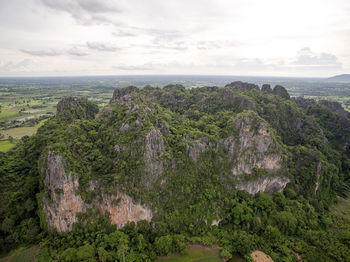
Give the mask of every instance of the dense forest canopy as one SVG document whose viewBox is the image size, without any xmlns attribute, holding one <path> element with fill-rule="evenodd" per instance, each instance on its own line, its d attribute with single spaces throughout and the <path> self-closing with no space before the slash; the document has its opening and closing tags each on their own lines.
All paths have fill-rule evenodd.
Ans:
<svg viewBox="0 0 350 262">
<path fill-rule="evenodd" d="M 57 106 L 57 114 L 39 128 L 36 135 L 22 138 L 15 148 L 6 153 L 0 153 L 0 245 L 3 253 L 20 245 L 40 243 L 39 261 L 151 261 L 162 255 L 185 251 L 188 243 L 220 246 L 222 258 L 229 259 L 234 251 L 247 256 L 255 249 L 263 250 L 276 261 L 297 261 L 296 253 L 306 261 L 350 261 L 350 221 L 333 215 L 328 209 L 341 197 L 346 197 L 350 188 L 350 115 L 335 103 L 301 98 L 291 98 L 282 86 L 271 87 L 265 84 L 261 90 L 257 85 L 234 81 L 223 88 L 215 87 L 185 88 L 180 85 L 169 85 L 162 88 L 147 86 L 141 89 L 131 86 L 116 90 L 109 104 L 102 109 L 86 99 L 64 98 Z M 148 216 L 119 225 L 113 222 L 113 214 L 96 207 L 109 198 L 112 206 L 121 206 L 123 201 L 132 201 L 142 211 L 149 210 Z M 72 214 L 72 223 L 65 221 L 55 224 L 55 216 L 59 216 L 58 207 L 67 195 L 66 189 L 57 185 L 60 181 L 56 175 L 63 172 L 64 181 L 73 185 L 74 197 L 78 198 L 83 211 Z"/>
</svg>

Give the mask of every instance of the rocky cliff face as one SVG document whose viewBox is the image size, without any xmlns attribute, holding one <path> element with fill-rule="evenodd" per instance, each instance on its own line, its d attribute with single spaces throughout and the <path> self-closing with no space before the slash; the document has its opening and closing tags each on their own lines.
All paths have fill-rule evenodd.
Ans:
<svg viewBox="0 0 350 262">
<path fill-rule="evenodd" d="M 47 223 L 50 227 L 55 229 L 59 232 L 71 231 L 74 223 L 78 222 L 77 213 L 83 213 L 89 208 L 93 208 L 100 211 L 101 215 L 109 215 L 111 224 L 115 224 L 119 228 L 123 227 L 127 222 L 132 221 L 136 222 L 140 220 L 151 220 L 152 216 L 152 211 L 146 207 L 136 203 L 132 198 L 125 193 L 116 191 L 114 195 L 101 194 L 100 199 L 96 200 L 89 204 L 83 201 L 81 197 L 78 193 L 79 185 L 78 181 L 71 172 L 66 172 L 67 168 L 63 157 L 58 155 L 53 152 L 48 152 L 46 159 L 46 169 L 42 170 L 45 176 L 44 184 L 49 191 L 49 198 L 43 196 L 43 208 Z M 92 191 L 99 187 L 98 181 L 91 181 L 89 190 Z"/>
<path fill-rule="evenodd" d="M 277 191 L 282 191 L 291 180 L 287 178 L 278 176 L 273 176 L 273 174 L 283 169 L 283 162 L 281 157 L 282 153 L 282 149 L 280 145 L 275 139 L 267 123 L 263 120 L 254 112 L 250 112 L 246 113 L 243 113 L 236 117 L 234 121 L 235 128 L 239 131 L 237 137 L 230 137 L 224 141 L 224 146 L 228 149 L 229 161 L 233 161 L 232 174 L 238 183 L 236 189 L 246 191 L 251 194 L 254 194 L 266 191 L 270 193 Z M 266 173 L 265 177 L 256 179 L 248 177 L 249 182 L 244 182 L 242 176 L 247 180 L 247 175 L 251 175 L 256 168 Z"/>
<path fill-rule="evenodd" d="M 251 174 L 254 167 L 255 168 L 260 168 L 272 173 L 279 171 L 282 167 L 282 163 L 281 154 L 282 150 L 278 143 L 275 140 L 265 121 L 259 118 L 257 114 L 253 112 L 243 113 L 235 118 L 234 123 L 235 128 L 238 130 L 238 134 L 234 140 L 233 137 L 229 137 L 224 143 L 227 148 L 229 148 L 229 160 L 234 162 L 232 173 L 235 176 L 242 174 Z"/>
<path fill-rule="evenodd" d="M 73 177 L 71 173 L 66 174 L 65 169 L 65 165 L 63 157 L 57 155 L 53 152 L 49 152 L 47 156 L 47 170 L 41 170 L 45 172 L 45 176 L 44 185 L 48 188 L 50 195 L 49 194 L 50 199 L 43 197 L 43 203 L 44 211 L 48 225 L 52 228 L 55 228 L 58 232 L 71 231 L 72 229 L 72 225 L 77 222 L 77 213 L 85 212 L 86 207 L 80 195 L 76 195 L 75 193 L 78 189 L 79 185 L 78 181 Z"/>
<path fill-rule="evenodd" d="M 281 155 L 283 151 L 281 146 L 274 136 L 268 124 L 255 113 L 251 111 L 247 111 L 238 115 L 235 119 L 232 127 L 234 134 L 224 139 L 220 140 L 216 143 L 210 142 L 208 138 L 196 139 L 192 140 L 187 137 L 182 140 L 186 145 L 186 151 L 188 155 L 194 162 L 198 162 L 202 153 L 209 149 L 217 153 L 227 152 L 227 160 L 231 168 L 230 178 L 237 181 L 236 189 L 246 191 L 251 194 L 267 191 L 271 193 L 283 190 L 286 185 L 290 180 L 284 177 L 273 175 L 283 169 L 283 163 Z M 268 177 L 250 180 L 249 177 L 253 173 L 256 168 L 264 171 Z M 242 175 L 246 179 L 248 174 L 249 182 L 243 182 Z"/>
<path fill-rule="evenodd" d="M 150 188 L 152 182 L 157 178 L 163 173 L 165 164 L 162 158 L 164 154 L 165 148 L 163 137 L 160 131 L 153 129 L 145 135 L 144 148 L 143 152 L 144 150 L 145 171 L 147 174 L 145 181 L 147 187 Z"/>
<path fill-rule="evenodd" d="M 249 194 L 253 194 L 265 192 L 271 193 L 271 194 L 277 191 L 281 192 L 286 186 L 290 181 L 290 179 L 289 178 L 276 176 L 277 177 L 272 177 L 260 178 L 256 180 L 246 182 L 242 181 L 241 181 L 237 184 L 236 189 L 241 190 L 243 190 L 249 193 Z"/>
</svg>

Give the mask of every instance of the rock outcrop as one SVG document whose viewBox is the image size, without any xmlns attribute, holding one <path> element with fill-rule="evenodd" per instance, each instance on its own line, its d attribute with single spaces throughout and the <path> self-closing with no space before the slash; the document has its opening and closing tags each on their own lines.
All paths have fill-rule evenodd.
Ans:
<svg viewBox="0 0 350 262">
<path fill-rule="evenodd" d="M 270 85 L 268 84 L 263 84 L 261 90 L 261 91 L 269 93 L 273 93 L 273 90 L 272 90 Z"/>
<path fill-rule="evenodd" d="M 280 85 L 276 85 L 273 90 L 273 94 L 274 94 L 286 99 L 290 99 L 290 96 L 288 92 L 284 87 Z"/>
<path fill-rule="evenodd" d="M 281 192 L 286 186 L 290 181 L 290 179 L 285 177 L 282 177 L 276 176 L 274 177 L 270 177 L 260 178 L 255 180 L 249 181 L 241 181 L 236 185 L 236 189 L 239 190 L 243 190 L 249 193 L 250 194 L 254 194 L 258 193 L 267 192 L 271 194 L 277 191 Z"/>
<path fill-rule="evenodd" d="M 132 221 L 136 222 L 140 220 L 146 220 L 150 221 L 153 215 L 150 209 L 137 203 L 129 196 L 125 193 L 116 191 L 114 195 L 108 195 L 102 192 L 100 198 L 96 198 L 92 203 L 86 203 L 78 193 L 79 185 L 78 179 L 70 172 L 66 172 L 67 167 L 62 156 L 58 155 L 53 152 L 48 152 L 45 162 L 46 169 L 41 170 L 45 174 L 44 184 L 49 192 L 49 196 L 43 196 L 43 209 L 48 226 L 55 229 L 59 232 L 71 231 L 74 223 L 78 222 L 78 214 L 83 213 L 89 208 L 93 208 L 99 211 L 103 215 L 109 215 L 111 224 L 115 224 L 119 228 L 123 227 L 127 222 Z M 99 183 L 96 181 L 90 184 L 90 191 L 95 190 L 99 187 Z"/>
<path fill-rule="evenodd" d="M 79 99 L 71 97 L 63 97 L 57 104 L 57 108 L 56 115 L 60 114 L 62 112 L 66 109 L 70 107 L 72 107 L 77 106 L 80 102 L 82 98 Z"/>
<path fill-rule="evenodd" d="M 344 109 L 340 103 L 331 101 L 323 100 L 321 100 L 317 103 L 324 105 L 330 109 L 331 110 L 345 117 L 350 117 L 350 113 L 349 112 L 344 110 Z"/>
<path fill-rule="evenodd" d="M 162 133 L 158 130 L 154 129 L 150 131 L 145 135 L 144 144 L 144 155 L 143 155 L 145 163 L 145 171 L 147 175 L 144 180 L 144 182 L 149 189 L 152 182 L 158 178 L 162 174 L 164 170 L 164 162 L 162 159 L 165 149 L 164 141 L 162 135 Z"/>
<path fill-rule="evenodd" d="M 97 105 L 91 102 L 89 102 L 87 98 L 83 97 L 82 98 L 64 97 L 58 102 L 57 107 L 56 116 L 63 117 L 67 119 L 93 119 L 98 112 L 99 110 Z"/>
<path fill-rule="evenodd" d="M 240 81 L 236 81 L 226 85 L 225 87 L 234 87 L 240 89 L 242 91 L 246 91 L 255 90 L 259 91 L 260 90 L 258 85 L 245 82 Z"/>
<path fill-rule="evenodd" d="M 137 87 L 133 86 L 129 86 L 124 88 L 119 88 L 115 89 L 114 94 L 113 92 L 112 100 L 117 100 L 124 96 L 128 94 L 131 94 L 139 92 L 139 89 Z"/>
<path fill-rule="evenodd" d="M 229 150 L 229 160 L 235 162 L 231 173 L 235 176 L 243 174 L 251 174 L 254 168 L 258 168 L 266 170 L 268 172 L 273 173 L 282 169 L 282 157 L 281 159 L 282 150 L 269 129 L 268 124 L 263 120 L 254 112 L 246 112 L 248 113 L 243 113 L 236 117 L 234 121 L 235 128 L 238 130 L 238 134 L 236 138 L 231 137 L 226 140 L 226 146 Z"/>
<path fill-rule="evenodd" d="M 72 225 L 78 221 L 76 214 L 86 211 L 86 206 L 80 195 L 76 195 L 75 193 L 78 189 L 79 185 L 78 180 L 70 173 L 66 174 L 65 168 L 66 169 L 63 157 L 57 155 L 53 152 L 49 152 L 47 156 L 47 169 L 41 171 L 45 172 L 45 178 L 44 183 L 49 191 L 49 199 L 45 197 L 43 199 L 43 204 L 44 212 L 46 216 L 46 220 L 50 228 L 55 228 L 59 232 L 72 231 Z"/>
<path fill-rule="evenodd" d="M 197 162 L 199 158 L 201 153 L 205 152 L 208 146 L 206 142 L 201 140 L 202 139 L 197 139 L 193 140 L 193 141 L 187 138 L 184 138 L 183 141 L 186 145 L 186 151 L 190 158 L 195 162 Z"/>
</svg>

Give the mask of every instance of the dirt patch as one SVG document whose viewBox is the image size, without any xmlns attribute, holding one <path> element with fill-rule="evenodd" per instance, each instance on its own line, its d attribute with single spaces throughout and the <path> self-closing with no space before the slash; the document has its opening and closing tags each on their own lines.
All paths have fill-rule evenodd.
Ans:
<svg viewBox="0 0 350 262">
<path fill-rule="evenodd" d="M 301 262 L 302 260 L 302 259 L 301 255 L 295 252 L 294 253 L 295 257 L 296 255 L 297 260 Z"/>
<path fill-rule="evenodd" d="M 256 250 L 251 253 L 251 256 L 254 261 L 255 262 L 273 262 L 272 258 L 268 255 L 261 251 L 257 250 Z"/>
</svg>

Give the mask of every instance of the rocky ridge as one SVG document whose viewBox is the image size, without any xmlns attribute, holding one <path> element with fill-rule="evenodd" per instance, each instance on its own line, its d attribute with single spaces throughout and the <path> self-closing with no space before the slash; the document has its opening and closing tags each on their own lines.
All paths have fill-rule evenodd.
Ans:
<svg viewBox="0 0 350 262">
<path fill-rule="evenodd" d="M 271 193 L 283 190 L 292 179 L 286 175 L 286 150 L 271 123 L 260 116 L 257 111 L 257 102 L 244 92 L 263 95 L 262 92 L 279 103 L 283 103 L 283 99 L 290 99 L 288 92 L 281 86 L 276 86 L 273 90 L 267 83 L 260 89 L 257 85 L 240 82 L 234 82 L 223 88 L 210 87 L 202 89 L 208 93 L 195 90 L 187 90 L 179 85 L 170 85 L 162 89 L 151 87 L 141 89 L 132 86 L 115 90 L 111 102 L 95 119 L 99 126 L 110 127 L 109 137 L 113 152 L 111 159 L 115 173 L 118 177 L 123 176 L 119 181 L 125 181 L 140 191 L 150 192 L 171 186 L 171 177 L 179 172 L 183 163 L 191 163 L 193 170 L 200 171 L 203 167 L 203 161 L 215 161 L 214 165 L 226 167 L 218 174 L 222 182 L 232 185 L 238 190 L 243 190 L 251 194 L 266 192 Z M 92 208 L 99 211 L 100 215 L 108 215 L 110 222 L 120 228 L 129 221 L 151 220 L 158 210 L 153 206 L 138 203 L 127 191 L 120 191 L 117 183 L 112 194 L 107 191 L 98 180 L 90 180 L 87 193 L 95 192 L 96 197 L 91 201 L 85 201 L 81 194 L 81 175 L 71 171 L 67 161 L 60 155 L 51 150 L 43 158 L 45 168 L 41 170 L 45 177 L 44 184 L 48 192 L 43 198 L 43 206 L 48 225 L 60 232 L 71 231 L 74 223 L 78 223 L 78 215 Z M 182 118 L 177 118 L 185 111 L 216 115 L 217 106 L 212 102 L 216 100 L 220 101 L 220 106 L 234 111 L 233 117 L 229 122 L 228 133 L 217 139 L 202 131 L 198 133 L 176 133 Z M 85 100 L 66 98 L 58 104 L 58 118 L 62 113 L 73 111 L 77 108 L 84 111 Z M 303 122 L 298 118 L 292 123 L 296 130 L 302 130 Z M 317 169 L 317 181 L 315 195 L 320 185 L 321 172 Z M 290 113 L 297 115 L 293 108 Z M 129 168 L 129 162 L 134 164 Z M 275 100 L 275 96 L 282 97 Z"/>
</svg>

